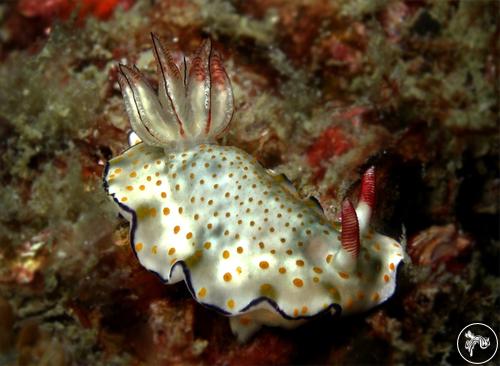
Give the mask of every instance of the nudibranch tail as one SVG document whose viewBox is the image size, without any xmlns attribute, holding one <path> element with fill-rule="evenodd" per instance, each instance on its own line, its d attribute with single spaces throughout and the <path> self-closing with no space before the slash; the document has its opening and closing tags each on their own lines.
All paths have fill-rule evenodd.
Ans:
<svg viewBox="0 0 500 366">
<path fill-rule="evenodd" d="M 207 40 L 203 42 L 188 65 L 184 59 L 182 71 L 175 62 L 171 54 L 156 35 L 152 34 L 153 51 L 157 64 L 159 80 L 158 96 L 139 71 L 135 68 L 120 65 L 118 79 L 124 98 L 127 110 L 133 129 L 141 139 L 149 145 L 165 147 L 169 147 L 182 145 L 191 146 L 206 142 L 212 142 L 226 130 L 232 118 L 234 107 L 234 103 L 231 85 L 218 53 L 212 51 L 211 42 Z"/>
</svg>

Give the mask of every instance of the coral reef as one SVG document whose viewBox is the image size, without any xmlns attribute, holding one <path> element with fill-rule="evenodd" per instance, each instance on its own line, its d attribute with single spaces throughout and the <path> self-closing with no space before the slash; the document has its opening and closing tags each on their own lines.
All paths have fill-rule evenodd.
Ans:
<svg viewBox="0 0 500 366">
<path fill-rule="evenodd" d="M 206 0 L 108 1 L 102 13 L 91 0 L 80 3 L 89 7 L 66 7 L 67 1 L 39 2 L 19 0 L 0 3 L 0 184 L 0 364 L 39 365 L 87 364 L 102 365 L 157 364 L 431 364 L 463 362 L 455 349 L 456 336 L 467 323 L 479 320 L 499 329 L 499 210 L 498 71 L 498 1 L 364 1 Z M 266 329 L 242 346 L 233 339 L 226 319 L 194 303 L 184 286 L 166 286 L 138 265 L 129 246 L 126 221 L 115 213 L 100 185 L 104 162 L 124 150 L 129 126 L 117 84 L 117 62 L 136 63 L 153 83 L 157 83 L 149 39 L 151 30 L 188 54 L 206 37 L 211 37 L 221 52 L 234 90 L 236 112 L 229 133 L 222 141 L 251 153 L 266 167 L 288 175 L 302 196 L 315 195 L 332 219 L 339 215 L 343 198 L 357 197 L 362 172 L 370 165 L 377 166 L 378 199 L 374 227 L 380 232 L 407 240 L 409 256 L 400 273 L 395 297 L 368 313 L 341 319 L 321 318 L 293 331 Z M 46 7 L 58 5 L 58 12 Z"/>
</svg>

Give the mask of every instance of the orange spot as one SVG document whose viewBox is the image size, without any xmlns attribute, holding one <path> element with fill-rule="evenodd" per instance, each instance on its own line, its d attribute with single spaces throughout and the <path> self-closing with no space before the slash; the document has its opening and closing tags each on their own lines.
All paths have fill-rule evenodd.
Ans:
<svg viewBox="0 0 500 366">
<path fill-rule="evenodd" d="M 233 309 L 235 305 L 235 301 L 232 299 L 231 299 L 227 301 L 227 306 L 231 309 Z"/>
<path fill-rule="evenodd" d="M 157 186 L 160 186 L 162 182 L 161 180 L 157 180 L 156 183 Z"/>
<path fill-rule="evenodd" d="M 229 251 L 225 250 L 224 250 L 222 255 L 224 259 L 228 259 L 230 256 L 230 255 Z"/>
<path fill-rule="evenodd" d="M 286 272 L 286 268 L 284 267 L 280 267 L 279 270 L 280 275 L 281 274 L 285 274 Z"/>
<path fill-rule="evenodd" d="M 360 300 L 364 299 L 364 293 L 362 291 L 358 291 L 357 296 L 358 300 Z"/>
<path fill-rule="evenodd" d="M 294 315 L 296 318 L 299 314 L 299 311 L 296 307 L 294 310 Z"/>
<path fill-rule="evenodd" d="M 394 271 L 395 270 L 395 266 L 394 263 L 390 263 L 389 267 L 390 269 L 390 270 Z"/>
<path fill-rule="evenodd" d="M 300 267 L 304 266 L 304 261 L 302 260 L 297 260 L 296 263 L 296 265 Z"/>
<path fill-rule="evenodd" d="M 232 275 L 231 274 L 227 272 L 227 274 L 226 272 L 223 276 L 224 281 L 228 282 L 231 281 L 232 277 Z"/>
<path fill-rule="evenodd" d="M 203 298 L 205 297 L 207 292 L 206 288 L 202 287 L 199 291 L 198 293 L 198 297 Z"/>
<path fill-rule="evenodd" d="M 177 234 L 180 230 L 180 225 L 179 227 L 178 225 L 174 227 L 174 233 Z"/>
<path fill-rule="evenodd" d="M 351 309 L 353 306 L 353 301 L 350 297 L 349 300 L 348 298 L 344 306 L 347 309 Z"/>
<path fill-rule="evenodd" d="M 265 283 L 266 284 L 262 284 L 260 287 L 261 292 L 268 292 L 272 290 L 272 285 Z"/>
<path fill-rule="evenodd" d="M 177 250 L 173 247 L 169 249 L 168 254 L 169 255 L 173 255 L 176 251 Z"/>
<path fill-rule="evenodd" d="M 135 248 L 137 252 L 141 251 L 143 248 L 143 243 L 140 242 L 135 244 Z"/>
<path fill-rule="evenodd" d="M 170 209 L 168 207 L 164 207 L 166 208 L 163 208 L 163 215 L 167 216 L 168 215 L 170 214 Z"/>
<path fill-rule="evenodd" d="M 296 287 L 300 287 L 299 288 L 303 286 L 303 281 L 301 279 L 297 278 L 296 277 L 293 281 L 293 283 Z"/>
<path fill-rule="evenodd" d="M 381 248 L 379 243 L 375 243 L 374 246 L 374 248 L 376 251 L 380 251 Z"/>
<path fill-rule="evenodd" d="M 144 185 L 140 185 L 139 188 L 142 192 L 143 191 L 145 190 L 145 186 Z"/>
<path fill-rule="evenodd" d="M 131 186 L 127 186 L 126 189 L 130 191 L 134 190 L 133 189 L 133 187 Z"/>
<path fill-rule="evenodd" d="M 150 208 L 150 214 L 152 217 L 156 217 L 157 212 L 156 208 Z"/>
<path fill-rule="evenodd" d="M 193 235 L 191 232 L 188 232 L 186 235 L 186 239 L 191 239 Z"/>
<path fill-rule="evenodd" d="M 350 277 L 348 273 L 344 272 L 338 272 L 339 276 L 344 279 L 348 279 Z"/>
<path fill-rule="evenodd" d="M 201 250 L 197 250 L 194 254 L 196 258 L 201 258 L 203 254 Z"/>
<path fill-rule="evenodd" d="M 244 326 L 248 326 L 251 322 L 251 319 L 247 317 L 241 317 L 239 320 L 240 324 Z"/>
<path fill-rule="evenodd" d="M 167 193 L 166 192 L 162 192 L 161 195 L 162 198 L 166 198 L 167 197 Z"/>
<path fill-rule="evenodd" d="M 380 298 L 380 294 L 379 296 L 378 292 L 375 292 L 372 297 L 372 299 L 374 302 L 378 302 Z"/>
<path fill-rule="evenodd" d="M 383 278 L 384 278 L 384 280 L 386 283 L 389 282 L 390 278 L 389 275 L 385 274 Z"/>
<path fill-rule="evenodd" d="M 332 259 L 333 259 L 333 255 L 331 254 L 330 254 L 326 257 L 326 261 L 328 264 L 331 263 Z"/>
<path fill-rule="evenodd" d="M 157 254 L 157 247 L 155 244 L 151 249 L 151 251 L 153 254 Z"/>
<path fill-rule="evenodd" d="M 293 253 L 294 252 L 290 249 L 289 249 L 285 252 L 289 255 L 292 255 Z"/>
<path fill-rule="evenodd" d="M 306 314 L 308 311 L 308 307 L 307 306 L 303 306 L 301 312 L 302 314 Z"/>
<path fill-rule="evenodd" d="M 269 268 L 269 263 L 266 261 L 261 261 L 259 264 L 260 268 L 265 269 Z"/>
<path fill-rule="evenodd" d="M 323 271 L 321 268 L 317 267 L 313 267 L 313 271 L 316 273 L 320 274 L 324 272 Z"/>
<path fill-rule="evenodd" d="M 132 173 L 131 172 L 129 176 L 132 178 L 134 178 L 138 175 L 137 174 L 134 170 Z"/>
<path fill-rule="evenodd" d="M 241 254 L 242 252 L 243 254 L 243 248 L 242 247 L 238 247 L 237 249 L 237 253 Z"/>
</svg>

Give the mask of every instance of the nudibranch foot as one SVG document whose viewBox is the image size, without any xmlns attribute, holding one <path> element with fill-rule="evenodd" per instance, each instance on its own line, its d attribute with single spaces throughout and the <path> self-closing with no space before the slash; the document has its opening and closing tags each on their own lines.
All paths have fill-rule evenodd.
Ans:
<svg viewBox="0 0 500 366">
<path fill-rule="evenodd" d="M 240 340 L 245 340 L 263 325 L 292 328 L 324 312 L 343 314 L 364 311 L 381 303 L 394 293 L 397 267 L 403 256 L 403 248 L 395 240 L 371 230 L 369 224 L 375 201 L 375 169 L 371 168 L 363 175 L 361 193 L 356 207 L 347 199 L 342 205 L 341 223 L 329 222 L 315 200 L 301 198 L 286 178 L 264 168 L 250 155 L 235 147 L 217 145 L 216 140 L 230 124 L 234 104 L 230 83 L 219 55 L 212 50 L 209 41 L 203 43 L 192 59 L 178 66 L 157 37 L 153 35 L 154 51 L 158 66 L 160 84 L 157 96 L 137 69 L 124 66 L 120 68 L 120 83 L 135 136 L 129 136 L 133 146 L 108 163 L 104 178 L 105 188 L 125 218 L 131 222 L 130 239 L 133 251 L 142 265 L 162 278 L 165 283 L 184 281 L 196 301 L 231 318 L 231 327 Z"/>
</svg>

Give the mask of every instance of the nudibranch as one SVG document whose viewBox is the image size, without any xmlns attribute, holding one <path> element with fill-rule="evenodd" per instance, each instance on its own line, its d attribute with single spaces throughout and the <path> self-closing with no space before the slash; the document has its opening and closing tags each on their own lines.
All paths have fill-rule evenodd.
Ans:
<svg viewBox="0 0 500 366">
<path fill-rule="evenodd" d="M 371 230 L 369 224 L 375 201 L 375 170 L 371 168 L 363 175 L 359 200 L 355 208 L 349 200 L 343 201 L 340 222 L 329 222 L 312 199 L 302 199 L 284 177 L 264 168 L 249 154 L 235 147 L 218 145 L 216 141 L 226 130 L 232 118 L 234 106 L 231 84 L 218 53 L 212 49 L 210 41 L 205 41 L 190 60 L 178 65 L 158 37 L 152 35 L 154 57 L 157 63 L 159 79 L 157 94 L 138 70 L 120 64 L 119 81 L 132 128 L 140 140 L 121 155 L 108 162 L 104 177 L 105 188 L 125 218 L 131 222 L 130 239 L 132 248 L 141 264 L 169 284 L 184 281 L 196 301 L 229 317 L 231 328 L 240 340 L 246 340 L 263 325 L 292 328 L 321 313 L 350 313 L 363 311 L 382 303 L 394 293 L 397 267 L 404 255 L 402 246 L 396 241 Z"/>
</svg>

